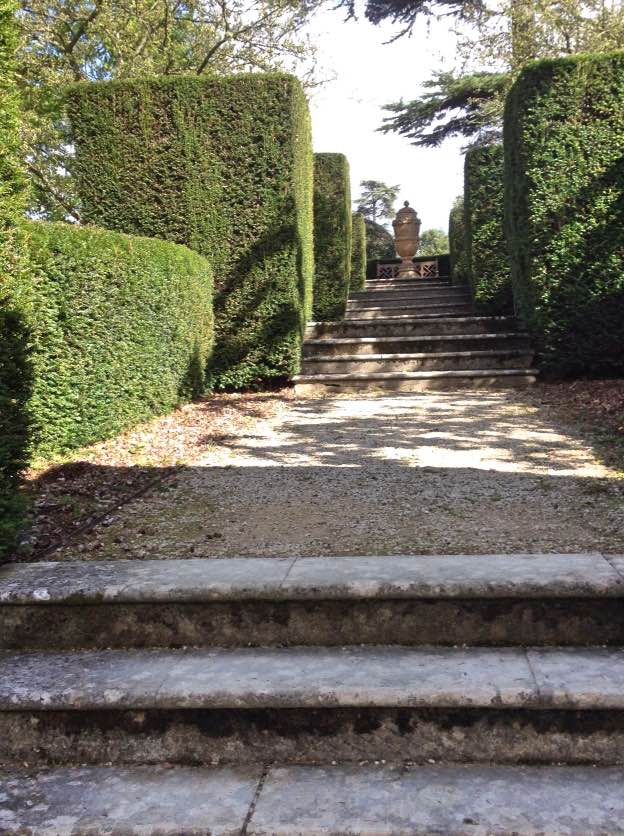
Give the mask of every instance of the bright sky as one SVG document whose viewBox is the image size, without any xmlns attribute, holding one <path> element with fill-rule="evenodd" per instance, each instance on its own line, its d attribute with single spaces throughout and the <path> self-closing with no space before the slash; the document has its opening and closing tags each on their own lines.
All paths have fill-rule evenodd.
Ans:
<svg viewBox="0 0 624 836">
<path fill-rule="evenodd" d="M 319 61 L 325 77 L 334 74 L 336 78 L 311 94 L 311 107 L 315 152 L 343 152 L 350 162 L 353 198 L 359 195 L 359 181 L 366 179 L 380 180 L 390 185 L 402 185 L 397 208 L 407 199 L 422 219 L 422 229 L 435 228 L 447 229 L 449 212 L 454 198 L 463 192 L 463 158 L 460 151 L 461 139 L 450 141 L 435 149 L 419 149 L 398 135 L 376 133 L 385 113 L 380 107 L 388 102 L 416 97 L 433 70 L 454 68 L 455 40 L 445 21 L 420 22 L 411 37 L 406 36 L 391 44 L 384 44 L 396 30 L 389 26 L 373 26 L 363 19 L 345 22 L 345 12 L 328 9 L 319 13 L 311 25 L 312 36 L 319 49 Z"/>
</svg>

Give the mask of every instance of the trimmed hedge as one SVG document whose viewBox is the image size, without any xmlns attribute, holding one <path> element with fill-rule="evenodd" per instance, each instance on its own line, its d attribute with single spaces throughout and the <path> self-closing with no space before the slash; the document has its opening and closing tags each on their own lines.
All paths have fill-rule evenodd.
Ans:
<svg viewBox="0 0 624 836">
<path fill-rule="evenodd" d="M 449 216 L 449 229 L 450 271 L 453 284 L 466 284 L 469 280 L 469 274 L 464 209 L 464 199 L 462 195 L 455 200 Z"/>
<path fill-rule="evenodd" d="M 357 212 L 352 215 L 352 237 L 351 270 L 350 287 L 355 290 L 363 289 L 365 285 L 367 261 L 366 240 L 366 228 L 364 216 L 361 213 Z"/>
<path fill-rule="evenodd" d="M 23 408 L 30 394 L 31 371 L 26 330 L 22 314 L 12 301 L 12 285 L 23 266 L 22 257 L 22 242 L 19 225 L 25 206 L 25 181 L 20 166 L 18 130 L 19 124 L 19 104 L 15 87 L 13 62 L 18 43 L 18 30 L 15 15 L 16 5 L 10 0 L 0 0 L 0 463 L 0 560 L 13 548 L 22 520 L 26 504 L 19 492 L 21 474 L 27 463 L 27 446 L 29 427 Z"/>
<path fill-rule="evenodd" d="M 543 368 L 553 374 L 620 373 L 624 370 L 624 51 L 603 55 L 582 55 L 536 63 L 523 70 L 510 92 L 504 116 L 506 209 L 514 289 L 518 312 L 533 335 Z"/>
<path fill-rule="evenodd" d="M 205 369 L 212 343 L 212 272 L 207 260 L 186 248 L 169 243 L 61 223 L 32 222 L 28 224 L 29 267 L 16 290 L 16 298 L 29 327 L 33 355 L 34 385 L 28 404 L 33 433 L 30 448 L 31 456 L 49 456 L 109 437 L 141 421 L 166 412 L 203 391 Z"/>
<path fill-rule="evenodd" d="M 352 233 L 352 217 L 348 158 L 338 153 L 320 153 L 314 155 L 314 247 L 315 265 L 313 299 L 313 315 L 315 320 L 338 320 L 344 317 L 350 285 Z"/>
<path fill-rule="evenodd" d="M 504 230 L 503 149 L 501 145 L 470 147 L 465 157 L 464 215 L 465 221 L 468 274 L 476 307 L 480 312 L 493 315 L 511 313 L 513 309 L 513 299 L 511 287 L 511 273 Z"/>
<path fill-rule="evenodd" d="M 309 114 L 303 89 L 294 77 L 278 74 L 243 74 L 221 78 L 185 77 L 75 85 L 68 90 L 68 107 L 76 149 L 74 171 L 86 221 L 103 227 L 183 243 L 210 259 L 215 275 L 215 349 L 209 384 L 217 388 L 242 387 L 292 375 L 299 370 L 302 336 L 311 311 L 313 263 L 312 152 Z"/>
</svg>

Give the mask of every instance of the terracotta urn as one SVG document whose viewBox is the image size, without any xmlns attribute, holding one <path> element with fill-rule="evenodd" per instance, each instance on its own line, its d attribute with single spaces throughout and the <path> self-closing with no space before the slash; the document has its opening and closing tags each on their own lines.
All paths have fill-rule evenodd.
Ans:
<svg viewBox="0 0 624 836">
<path fill-rule="evenodd" d="M 399 210 L 393 222 L 396 254 L 403 260 L 398 271 L 399 277 L 413 277 L 417 276 L 412 260 L 418 250 L 421 221 L 418 217 L 416 211 L 409 206 L 409 202 L 405 201 L 403 208 Z"/>
</svg>

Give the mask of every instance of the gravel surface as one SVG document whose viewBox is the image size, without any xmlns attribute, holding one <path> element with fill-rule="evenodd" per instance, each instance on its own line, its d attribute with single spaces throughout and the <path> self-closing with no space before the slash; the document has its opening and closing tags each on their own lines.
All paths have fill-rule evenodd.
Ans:
<svg viewBox="0 0 624 836">
<path fill-rule="evenodd" d="M 624 553 L 624 484 L 616 471 L 603 466 L 572 426 L 539 405 L 534 393 L 473 391 L 380 397 L 338 397 L 323 399 L 276 399 L 269 415 L 247 423 L 239 432 L 197 444 L 192 457 L 156 489 L 130 502 L 79 541 L 48 556 L 47 560 L 131 558 L 372 554 L 555 552 L 598 551 Z"/>
</svg>

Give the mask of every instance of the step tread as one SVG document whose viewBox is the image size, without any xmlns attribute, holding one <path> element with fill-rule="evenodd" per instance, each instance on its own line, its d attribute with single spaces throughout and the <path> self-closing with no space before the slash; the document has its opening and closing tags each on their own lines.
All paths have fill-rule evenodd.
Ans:
<svg viewBox="0 0 624 836">
<path fill-rule="evenodd" d="M 479 708 L 545 710 L 624 710 L 624 648 L 493 648 L 374 646 L 211 649 L 0 652 L 0 711 L 57 711 L 219 708 L 301 708 L 374 707 Z"/>
<path fill-rule="evenodd" d="M 54 562 L 27 564 L 8 564 L 0 569 L 0 605 L 43 607 L 56 604 L 70 605 L 108 603 L 158 603 L 259 600 L 391 599 L 416 598 L 515 598 L 618 597 L 624 595 L 624 556 L 604 556 L 598 553 L 585 554 L 507 555 L 435 555 L 322 557 L 187 559 Z"/>
<path fill-rule="evenodd" d="M 396 353 L 362 354 L 341 354 L 337 355 L 329 354 L 325 355 L 317 354 L 304 357 L 304 362 L 362 362 L 392 360 L 415 360 L 419 359 L 438 360 L 460 358 L 506 358 L 533 355 L 532 351 L 526 348 L 510 349 L 478 350 L 470 351 L 440 352 Z"/>
<path fill-rule="evenodd" d="M 383 372 L 321 373 L 313 375 L 301 374 L 293 377 L 293 383 L 353 381 L 380 380 L 423 380 L 451 378 L 480 378 L 530 376 L 538 375 L 538 370 L 533 368 L 517 369 L 498 369 L 475 369 L 447 370 L 408 372 Z"/>
<path fill-rule="evenodd" d="M 489 316 L 480 316 L 470 315 L 466 316 L 440 317 L 435 320 L 436 324 L 479 323 L 516 323 L 515 317 L 497 316 L 493 317 Z M 355 319 L 343 320 L 332 322 L 312 321 L 308 323 L 308 328 L 320 326 L 334 326 L 338 328 L 344 325 L 361 324 L 362 327 L 370 327 L 372 322 L 376 326 L 387 321 L 394 324 L 395 320 L 392 318 L 380 318 L 373 320 L 363 319 L 359 320 Z M 422 322 L 429 323 L 429 317 L 422 317 L 410 315 L 402 320 L 402 324 L 418 324 Z"/>
<path fill-rule="evenodd" d="M 153 831 L 165 836 L 183 833 L 247 834 L 251 836 L 316 836 L 320 834 L 355 833 L 365 836 L 394 836 L 399 833 L 462 836 L 470 834 L 528 834 L 624 833 L 624 769 L 615 767 L 446 765 L 362 764 L 283 765 L 278 763 L 268 766 L 171 767 L 153 766 L 123 767 L 71 767 L 0 773 L 0 792 L 4 800 L 0 823 L 6 836 L 24 833 L 70 836 L 84 832 L 142 834 Z"/>
<path fill-rule="evenodd" d="M 470 334 L 417 335 L 405 336 L 359 337 L 328 337 L 324 339 L 320 338 L 308 338 L 304 339 L 304 345 L 327 344 L 361 344 L 395 342 L 404 342 L 425 341 L 438 342 L 448 340 L 471 340 L 505 338 L 528 338 L 529 334 L 522 332 L 502 332 L 493 332 Z"/>
</svg>

